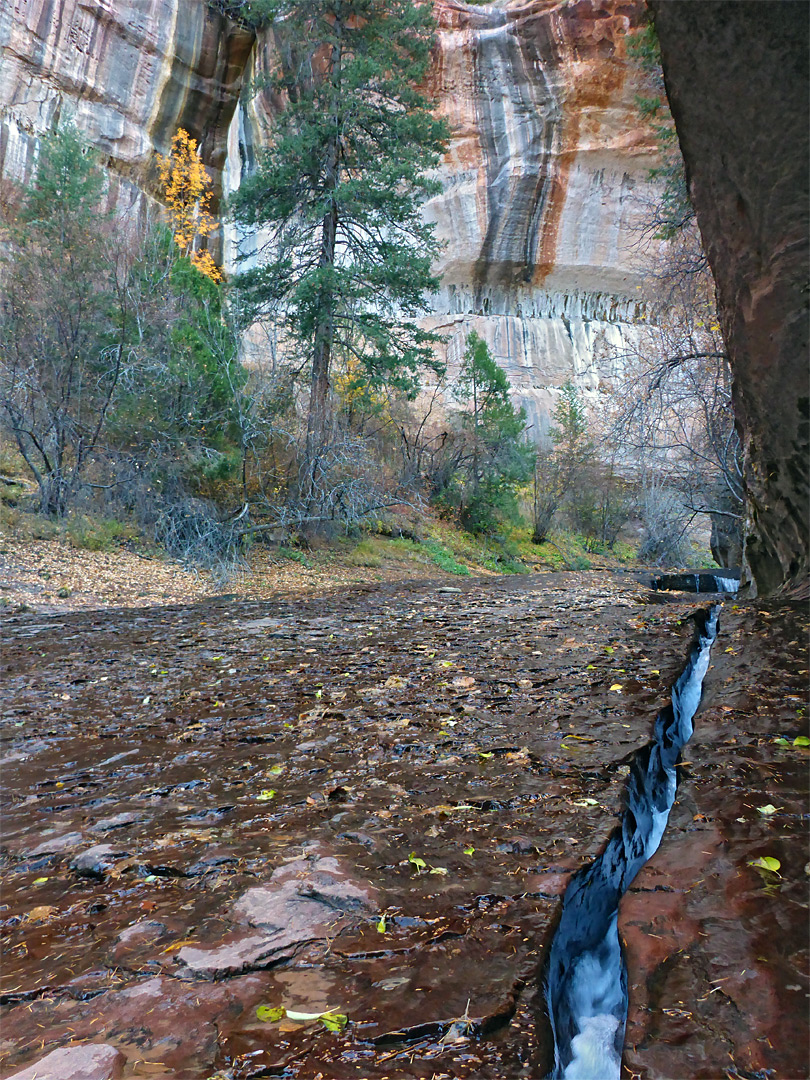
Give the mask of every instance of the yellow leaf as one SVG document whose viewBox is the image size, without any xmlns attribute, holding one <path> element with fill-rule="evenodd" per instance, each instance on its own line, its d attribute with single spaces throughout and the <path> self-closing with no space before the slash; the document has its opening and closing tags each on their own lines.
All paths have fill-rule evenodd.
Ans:
<svg viewBox="0 0 810 1080">
<path fill-rule="evenodd" d="M 621 692 L 623 688 L 622 684 L 615 683 L 610 686 L 610 691 L 615 692 Z"/>
<path fill-rule="evenodd" d="M 162 950 L 164 954 L 177 951 L 186 946 L 197 944 L 196 939 L 184 939 L 179 941 L 178 941 L 171 944 Z"/>
<path fill-rule="evenodd" d="M 780 861 L 774 857 L 764 856 L 749 862 L 749 865 L 758 868 L 764 869 L 774 873 L 778 872 L 781 866 Z"/>
<path fill-rule="evenodd" d="M 31 921 L 45 921 L 57 912 L 57 908 L 49 905 L 40 905 L 31 909 L 27 914 L 27 919 Z"/>
</svg>

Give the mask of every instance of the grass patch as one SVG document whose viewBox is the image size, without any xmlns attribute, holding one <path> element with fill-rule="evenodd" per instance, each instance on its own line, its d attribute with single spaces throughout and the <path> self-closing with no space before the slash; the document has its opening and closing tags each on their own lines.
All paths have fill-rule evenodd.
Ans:
<svg viewBox="0 0 810 1080">
<path fill-rule="evenodd" d="M 73 547 L 93 551 L 111 551 L 125 543 L 137 538 L 137 530 L 132 526 L 123 523 L 114 518 L 100 518 L 80 514 L 69 517 L 62 525 L 60 531 L 64 537 Z"/>
<path fill-rule="evenodd" d="M 302 551 L 285 546 L 278 547 L 278 553 L 280 557 L 296 562 L 308 568 L 312 568 L 312 563 Z"/>
<path fill-rule="evenodd" d="M 438 541 L 430 539 L 422 542 L 421 546 L 435 566 L 447 572 L 458 575 L 469 575 L 469 568 L 456 560 L 451 552 Z"/>
<path fill-rule="evenodd" d="M 383 563 L 383 555 L 378 549 L 378 542 L 373 538 L 369 538 L 360 541 L 347 557 L 347 562 L 351 565 L 360 567 L 375 568 L 381 567 Z"/>
<path fill-rule="evenodd" d="M 13 539 L 18 541 L 51 540 L 58 538 L 60 534 L 60 527 L 59 523 L 43 516 L 2 503 L 0 507 L 0 528 Z"/>
<path fill-rule="evenodd" d="M 623 541 L 616 541 L 611 553 L 621 564 L 629 564 L 637 560 L 637 550 L 627 543 Z"/>
</svg>

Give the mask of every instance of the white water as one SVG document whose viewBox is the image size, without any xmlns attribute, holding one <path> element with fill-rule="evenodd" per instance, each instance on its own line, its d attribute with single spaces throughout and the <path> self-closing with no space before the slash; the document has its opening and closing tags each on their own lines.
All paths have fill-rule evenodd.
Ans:
<svg viewBox="0 0 810 1080">
<path fill-rule="evenodd" d="M 611 902 L 604 933 L 597 942 L 583 948 L 583 916 L 595 930 L 607 913 L 599 884 L 621 883 L 620 892 L 626 891 L 641 865 L 653 855 L 660 845 L 677 789 L 675 757 L 693 733 L 693 717 L 700 703 L 703 680 L 709 665 L 711 647 L 717 634 L 718 606 L 714 606 L 687 667 L 672 688 L 672 718 L 666 729 L 672 749 L 665 754 L 661 741 L 663 732 L 656 726 L 657 749 L 648 757 L 648 770 L 634 794 L 650 804 L 648 823 L 642 827 L 637 814 L 630 817 L 636 831 L 620 846 L 613 835 L 602 855 L 583 872 L 587 875 L 565 894 L 561 924 L 552 947 L 552 961 L 556 945 L 561 949 L 567 971 L 561 983 L 563 1000 L 554 1002 L 549 997 L 550 1015 L 555 1042 L 555 1065 L 552 1076 L 566 1080 L 619 1080 L 621 1071 L 621 1051 L 627 1007 L 626 969 L 617 930 L 618 897 Z M 555 1017 L 557 1010 L 573 1019 L 575 1031 L 567 1048 L 559 1043 Z M 632 844 L 643 840 L 643 854 L 640 860 L 632 853 Z M 585 880 L 590 876 L 590 901 L 583 902 Z M 665 784 L 664 799 L 653 795 L 659 784 Z M 570 920 L 566 925 L 566 903 L 571 898 Z M 655 775 L 649 763 L 657 761 Z M 633 808 L 641 812 L 641 802 Z"/>
<path fill-rule="evenodd" d="M 715 575 L 715 579 L 717 586 L 718 592 L 735 593 L 739 590 L 739 579 L 723 577 L 719 575 Z"/>
</svg>

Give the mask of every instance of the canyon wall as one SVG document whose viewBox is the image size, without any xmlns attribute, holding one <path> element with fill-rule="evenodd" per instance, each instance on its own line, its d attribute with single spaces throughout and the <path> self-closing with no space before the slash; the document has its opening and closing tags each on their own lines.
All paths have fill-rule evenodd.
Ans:
<svg viewBox="0 0 810 1080">
<path fill-rule="evenodd" d="M 438 59 L 434 75 L 437 98 L 454 134 L 442 172 L 444 192 L 426 208 L 447 246 L 441 266 L 443 281 L 430 324 L 448 334 L 450 363 L 459 360 L 470 327 L 489 342 L 537 433 L 545 429 L 560 385 L 571 376 L 591 398 L 615 370 L 615 355 L 633 348 L 650 309 L 638 250 L 644 218 L 654 197 L 648 173 L 655 162 L 650 130 L 640 124 L 633 83 L 624 59 L 625 34 L 639 20 L 640 4 L 593 0 L 571 3 L 527 2 L 477 8 L 442 0 L 436 8 L 440 28 Z"/>
<path fill-rule="evenodd" d="M 16 180 L 29 178 L 35 161 L 38 135 L 52 129 L 59 120 L 71 118 L 83 135 L 100 153 L 113 178 L 115 195 L 136 200 L 142 192 L 157 193 L 156 152 L 166 153 L 175 130 L 183 126 L 200 142 L 203 158 L 219 191 L 227 150 L 227 136 L 242 84 L 243 73 L 254 46 L 254 36 L 208 6 L 201 0 L 3 0 L 0 13 L 0 176 Z"/>
<path fill-rule="evenodd" d="M 677 0 L 655 1 L 652 5 L 660 41 L 667 91 L 687 169 L 690 189 L 706 251 L 716 280 L 720 316 L 734 376 L 735 413 L 747 446 L 746 478 L 754 529 L 748 543 L 748 560 L 761 593 L 807 581 L 810 564 L 810 415 L 808 246 L 810 198 L 810 125 L 807 3 L 790 0 L 776 4 L 705 0 L 698 4 Z"/>
<path fill-rule="evenodd" d="M 453 0 L 437 0 L 438 42 L 430 86 L 454 134 L 440 172 L 444 191 L 424 208 L 446 245 L 439 268 L 444 280 L 427 322 L 447 335 L 449 365 L 459 362 L 466 333 L 473 328 L 489 342 L 537 434 L 546 428 L 560 385 L 571 376 L 593 398 L 615 369 L 615 354 L 634 346 L 650 313 L 647 283 L 638 252 L 641 225 L 653 195 L 648 173 L 655 160 L 651 132 L 639 122 L 631 70 L 624 57 L 624 34 L 638 22 L 644 8 L 639 0 L 520 0 L 473 6 Z M 218 195 L 233 189 L 267 139 L 272 122 L 263 100 L 239 100 L 245 80 L 266 62 L 271 35 L 255 36 L 201 0 L 8 0 L 0 12 L 0 175 L 21 179 L 31 174 L 38 134 L 68 115 L 102 155 L 114 177 L 113 195 L 126 205 L 156 192 L 155 152 L 166 153 L 173 133 L 182 126 L 198 139 Z M 226 262 L 232 265 L 238 237 L 227 226 L 221 239 Z"/>
</svg>

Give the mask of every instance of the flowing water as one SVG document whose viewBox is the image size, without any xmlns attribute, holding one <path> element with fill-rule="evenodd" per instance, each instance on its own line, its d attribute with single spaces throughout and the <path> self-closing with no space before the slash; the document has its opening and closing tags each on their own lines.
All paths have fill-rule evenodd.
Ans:
<svg viewBox="0 0 810 1080">
<path fill-rule="evenodd" d="M 561 920 L 550 950 L 546 988 L 555 1052 L 553 1080 L 619 1080 L 627 1010 L 627 972 L 617 929 L 619 902 L 643 866 L 659 848 L 675 797 L 680 751 L 692 735 L 692 721 L 700 701 L 702 683 L 708 667 L 710 650 L 717 634 L 718 607 L 697 614 L 698 638 L 684 670 L 673 688 L 671 702 L 657 715 L 653 740 L 634 755 L 626 788 L 626 803 L 620 826 L 614 830 L 599 858 L 573 876 L 564 896 Z"/>
</svg>

